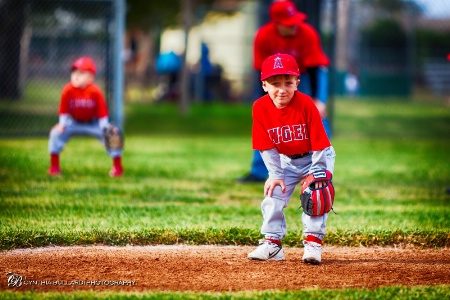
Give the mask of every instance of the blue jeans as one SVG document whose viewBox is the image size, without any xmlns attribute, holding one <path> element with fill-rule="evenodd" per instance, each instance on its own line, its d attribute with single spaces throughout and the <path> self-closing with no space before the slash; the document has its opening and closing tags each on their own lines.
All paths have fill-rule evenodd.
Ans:
<svg viewBox="0 0 450 300">
<path fill-rule="evenodd" d="M 321 101 L 326 104 L 328 97 L 328 70 L 325 68 L 319 68 L 317 75 L 318 77 L 318 85 L 317 98 Z M 252 162 L 251 167 L 251 174 L 259 178 L 264 179 L 268 177 L 268 171 L 260 154 L 258 150 L 254 150 Z M 311 90 L 310 83 L 309 74 L 303 73 L 300 78 L 300 83 L 298 87 L 299 91 L 300 91 L 306 94 L 311 95 Z M 323 118 L 322 122 L 329 139 L 331 140 L 332 133 L 331 130 L 331 126 L 327 118 Z"/>
</svg>

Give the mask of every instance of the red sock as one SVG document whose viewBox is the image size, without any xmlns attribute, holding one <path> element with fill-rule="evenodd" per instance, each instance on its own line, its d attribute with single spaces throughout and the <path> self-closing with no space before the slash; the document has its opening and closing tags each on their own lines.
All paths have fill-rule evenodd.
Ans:
<svg viewBox="0 0 450 300">
<path fill-rule="evenodd" d="M 52 168 L 60 169 L 58 168 L 60 168 L 59 155 L 60 154 L 55 153 L 51 153 L 50 157 L 51 167 Z"/>
<path fill-rule="evenodd" d="M 306 241 L 311 242 L 315 242 L 321 245 L 322 245 L 322 240 L 314 236 L 310 235 L 309 234 L 306 238 Z"/>
<path fill-rule="evenodd" d="M 279 240 L 268 238 L 265 239 L 276 244 L 279 246 L 281 246 L 281 241 Z"/>
<path fill-rule="evenodd" d="M 123 169 L 122 165 L 121 156 L 118 156 L 113 158 L 113 163 L 114 167 L 121 170 Z"/>
</svg>

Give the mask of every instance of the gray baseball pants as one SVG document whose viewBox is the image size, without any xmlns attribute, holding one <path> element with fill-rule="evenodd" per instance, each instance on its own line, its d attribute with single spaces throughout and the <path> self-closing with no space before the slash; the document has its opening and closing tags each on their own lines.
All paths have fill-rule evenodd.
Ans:
<svg viewBox="0 0 450 300">
<path fill-rule="evenodd" d="M 64 147 L 69 140 L 74 136 L 95 136 L 103 145 L 103 134 L 101 129 L 99 126 L 98 121 L 94 121 L 89 123 L 83 123 L 77 122 L 71 119 L 65 127 L 64 131 L 61 133 L 57 130 L 54 129 L 50 131 L 49 138 L 48 149 L 49 153 L 53 153 L 57 154 L 61 153 Z M 112 149 L 110 150 L 106 150 L 110 157 L 122 156 L 123 150 L 119 149 Z"/>
<path fill-rule="evenodd" d="M 299 159 L 291 159 L 284 155 L 280 155 L 286 189 L 283 194 L 280 186 L 275 187 L 273 191 L 272 197 L 265 197 L 261 204 L 261 209 L 263 217 L 263 221 L 261 229 L 261 233 L 267 238 L 281 240 L 285 237 L 287 230 L 286 222 L 284 212 L 284 208 L 286 208 L 290 200 L 295 188 L 303 178 L 307 176 L 312 162 L 310 155 Z M 328 217 L 328 213 L 318 217 L 312 217 L 302 213 L 302 220 L 304 228 L 303 235 L 307 236 L 312 235 L 322 240 L 325 235 L 326 221 Z M 327 169 L 333 174 L 334 168 L 334 164 L 336 155 L 333 147 L 329 147 L 326 152 L 326 159 Z M 300 202 L 298 194 L 297 200 Z"/>
</svg>

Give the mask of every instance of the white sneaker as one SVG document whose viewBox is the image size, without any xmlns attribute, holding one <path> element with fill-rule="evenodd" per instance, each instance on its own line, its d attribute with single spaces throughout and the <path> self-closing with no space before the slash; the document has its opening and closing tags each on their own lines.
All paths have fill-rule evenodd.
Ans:
<svg viewBox="0 0 450 300">
<path fill-rule="evenodd" d="M 319 265 L 321 262 L 322 247 L 321 244 L 315 242 L 307 241 L 303 241 L 304 247 L 304 253 L 302 258 L 304 263 L 308 263 L 316 265 Z"/>
<path fill-rule="evenodd" d="M 259 260 L 264 261 L 269 260 L 280 261 L 284 261 L 285 259 L 284 251 L 281 245 L 278 245 L 268 240 L 259 240 L 259 245 L 255 250 L 248 254 L 248 259 L 255 260 Z"/>
</svg>

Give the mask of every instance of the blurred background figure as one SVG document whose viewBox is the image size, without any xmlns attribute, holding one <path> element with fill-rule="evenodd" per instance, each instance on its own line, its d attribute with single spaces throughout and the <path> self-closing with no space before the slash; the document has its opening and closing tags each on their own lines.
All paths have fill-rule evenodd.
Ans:
<svg viewBox="0 0 450 300">
<path fill-rule="evenodd" d="M 211 102 L 213 97 L 213 93 L 212 93 L 211 89 L 213 82 L 213 66 L 210 60 L 209 55 L 209 48 L 206 43 L 202 42 L 201 46 L 200 69 L 197 78 L 198 87 L 201 92 L 200 98 L 205 102 Z"/>
<path fill-rule="evenodd" d="M 200 57 L 192 70 L 193 75 L 192 89 L 193 87 L 192 93 L 193 97 L 205 103 L 211 103 L 215 101 L 229 99 L 229 86 L 227 80 L 223 78 L 223 70 L 220 65 L 211 61 L 210 56 L 210 49 L 206 42 L 201 42 L 200 49 Z"/>
<path fill-rule="evenodd" d="M 356 74 L 352 72 L 348 72 L 345 76 L 345 80 L 344 85 L 345 83 L 346 94 L 352 97 L 354 97 L 356 96 L 358 92 L 359 84 L 358 79 Z"/>
<path fill-rule="evenodd" d="M 119 148 L 111 149 L 106 146 L 104 133 L 106 129 L 110 124 L 109 119 L 109 113 L 103 92 L 98 85 L 94 82 L 97 70 L 95 63 L 90 57 L 79 57 L 72 65 L 70 69 L 70 81 L 64 85 L 60 98 L 60 103 L 58 111 L 59 122 L 52 128 L 49 135 L 48 150 L 50 154 L 50 166 L 48 172 L 50 176 L 61 176 L 60 155 L 66 145 L 73 136 L 86 135 L 95 137 L 105 144 L 108 155 L 112 158 L 112 168 L 109 174 L 112 177 L 119 177 L 123 175 L 122 157 L 123 149 L 121 145 Z"/>
<path fill-rule="evenodd" d="M 164 100 L 175 101 L 179 98 L 179 75 L 182 64 L 180 57 L 174 52 L 170 51 L 171 52 L 160 53 L 156 60 L 156 72 L 158 76 L 158 83 L 157 87 L 156 100 L 160 101 Z"/>
<path fill-rule="evenodd" d="M 142 99 L 149 98 L 144 92 L 149 82 L 149 70 L 153 60 L 151 58 L 153 54 L 152 45 L 150 35 L 140 28 L 131 28 L 125 32 L 123 47 L 123 54 L 125 77 L 125 99 L 129 100 L 138 98 Z"/>
</svg>

